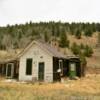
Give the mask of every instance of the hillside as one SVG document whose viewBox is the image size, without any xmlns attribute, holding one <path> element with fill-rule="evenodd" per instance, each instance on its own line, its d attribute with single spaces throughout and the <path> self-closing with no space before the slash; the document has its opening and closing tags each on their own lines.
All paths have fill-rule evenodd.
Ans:
<svg viewBox="0 0 100 100">
<path fill-rule="evenodd" d="M 46 41 L 47 42 L 49 42 L 53 40 L 57 40 L 63 36 L 63 35 L 65 36 L 64 34 L 68 35 L 72 36 L 70 35 L 76 36 L 76 38 L 81 38 L 82 35 L 86 40 L 90 37 L 96 32 L 98 31 L 99 33 L 100 29 L 100 24 L 98 23 L 76 23 L 72 22 L 74 23 L 70 23 L 64 22 L 66 23 L 58 22 L 47 22 L 33 23 L 30 21 L 29 23 L 17 25 L 17 24 L 12 26 L 8 25 L 5 27 L 0 27 L 0 49 L 1 49 L 5 50 L 4 49 L 8 50 L 9 49 L 13 49 L 25 47 L 28 43 L 35 39 L 42 39 Z M 85 38 L 86 37 L 88 38 Z"/>
<path fill-rule="evenodd" d="M 100 48 L 96 48 L 97 40 L 97 35 L 98 37 L 97 33 L 94 33 L 92 37 L 88 37 L 82 36 L 82 39 L 77 39 L 73 36 L 69 36 L 69 39 L 71 43 L 76 42 L 78 44 L 84 43 L 82 44 L 86 45 L 87 44 L 92 47 L 94 52 L 92 56 L 93 57 L 87 58 L 86 57 L 87 63 L 87 67 L 91 67 L 96 68 L 94 67 L 99 68 L 100 68 Z"/>
<path fill-rule="evenodd" d="M 85 57 L 87 61 L 87 66 L 90 67 L 100 67 L 100 62 L 99 64 L 100 58 L 100 53 L 98 49 L 96 47 L 98 36 L 99 31 L 100 33 L 100 24 L 98 23 L 70 23 L 72 24 L 65 22 L 67 23 L 57 22 L 45 22 L 35 23 L 29 22 L 29 23 L 18 25 L 17 24 L 12 26 L 0 27 L 0 60 L 3 60 L 11 58 L 15 56 L 15 54 L 19 53 L 22 49 L 28 45 L 32 40 L 36 39 L 41 39 L 50 44 L 51 44 L 60 51 L 66 55 L 70 55 L 73 54 L 72 47 L 72 45 L 76 43 L 77 48 L 75 47 L 73 48 L 79 49 L 77 54 L 75 54 L 80 56 L 80 52 L 81 52 L 82 56 L 83 50 L 80 51 L 80 45 L 82 44 L 85 48 L 84 50 L 86 49 L 86 46 L 88 46 L 88 50 L 93 49 L 93 54 L 89 55 L 89 57 L 88 58 L 85 54 Z"/>
<path fill-rule="evenodd" d="M 86 45 L 86 44 L 91 46 L 91 47 L 95 48 L 95 47 L 97 43 L 97 33 L 93 33 L 93 36 L 91 37 L 82 36 L 82 38 L 81 39 L 77 39 L 75 36 L 71 35 L 68 36 L 68 37 L 70 41 L 70 43 L 76 42 L 77 44 L 81 44 L 81 43 L 85 45 Z"/>
</svg>

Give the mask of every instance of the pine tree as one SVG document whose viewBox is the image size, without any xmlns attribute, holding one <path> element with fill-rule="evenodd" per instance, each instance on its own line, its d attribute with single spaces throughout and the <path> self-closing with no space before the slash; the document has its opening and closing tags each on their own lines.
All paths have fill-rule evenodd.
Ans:
<svg viewBox="0 0 100 100">
<path fill-rule="evenodd" d="M 63 48 L 68 47 L 69 47 L 69 39 L 68 41 L 67 36 L 65 32 L 63 32 L 60 36 L 59 46 Z"/>
<path fill-rule="evenodd" d="M 81 31 L 79 29 L 77 30 L 75 35 L 77 39 L 81 39 Z"/>
<path fill-rule="evenodd" d="M 93 53 L 93 49 L 87 45 L 86 46 L 84 51 L 84 55 L 87 57 L 91 57 Z"/>
<path fill-rule="evenodd" d="M 86 29 L 84 34 L 86 35 L 84 36 L 90 36 L 91 37 L 93 33 L 91 29 L 89 28 Z"/>
<path fill-rule="evenodd" d="M 73 54 L 78 55 L 79 55 L 81 51 L 79 46 L 74 42 L 71 47 L 71 49 L 73 53 Z"/>
<path fill-rule="evenodd" d="M 85 76 L 85 73 L 87 62 L 85 55 L 82 53 L 79 55 L 81 63 L 81 67 L 82 67 L 84 71 L 82 71 L 82 76 Z"/>
<path fill-rule="evenodd" d="M 83 53 L 80 53 L 79 58 L 80 56 L 81 63 L 82 65 L 86 65 L 87 63 L 85 56 Z"/>
<path fill-rule="evenodd" d="M 46 31 L 44 34 L 44 38 L 45 42 L 48 42 L 49 40 L 48 33 Z"/>
<path fill-rule="evenodd" d="M 85 47 L 83 43 L 81 43 L 80 46 L 81 49 L 84 49 Z"/>
</svg>

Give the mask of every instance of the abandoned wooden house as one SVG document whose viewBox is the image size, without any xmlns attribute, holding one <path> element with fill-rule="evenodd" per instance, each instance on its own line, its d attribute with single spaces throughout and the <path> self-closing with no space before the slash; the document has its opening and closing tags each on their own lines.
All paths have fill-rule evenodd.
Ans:
<svg viewBox="0 0 100 100">
<path fill-rule="evenodd" d="M 84 76 L 84 67 L 81 66 L 81 62 L 79 58 L 80 57 L 72 56 L 66 56 L 60 52 L 59 52 L 54 48 L 50 45 L 46 43 L 38 41 L 34 41 L 31 43 L 24 49 L 14 58 L 4 61 L 0 62 L 0 72 L 1 76 L 5 76 L 7 78 L 11 78 L 18 79 L 20 81 L 42 81 L 49 82 L 60 81 L 61 79 L 61 77 L 71 77 L 76 76 L 80 77 Z"/>
</svg>

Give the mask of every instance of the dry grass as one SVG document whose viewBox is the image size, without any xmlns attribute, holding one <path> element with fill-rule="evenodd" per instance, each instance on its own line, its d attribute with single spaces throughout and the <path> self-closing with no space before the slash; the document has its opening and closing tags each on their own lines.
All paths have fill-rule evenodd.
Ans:
<svg viewBox="0 0 100 100">
<path fill-rule="evenodd" d="M 92 57 L 88 58 L 87 59 L 87 67 L 91 67 L 89 68 L 94 67 L 99 67 L 100 69 L 100 49 L 99 51 L 96 47 L 97 41 L 98 37 L 97 39 L 98 34 L 96 33 L 94 33 L 92 37 L 81 36 L 83 37 L 80 39 L 75 38 L 75 36 L 71 35 L 68 36 L 69 39 L 71 44 L 74 42 L 78 43 L 76 44 L 81 44 L 81 43 L 85 45 L 87 44 L 93 48 L 94 53 Z"/>
<path fill-rule="evenodd" d="M 35 84 L 15 83 L 4 82 L 2 78 L 0 78 L 0 100 L 100 100 L 100 77 L 99 75 L 95 75 L 93 76 L 89 76 L 80 80 L 68 80 L 64 83 L 58 83 L 46 84 L 48 83 L 43 84 L 35 83 Z M 82 37 L 82 39 L 78 40 L 73 36 L 69 36 L 69 38 L 71 41 L 71 43 L 76 42 L 80 44 L 80 43 L 92 45 L 90 46 L 94 47 L 96 43 L 96 34 L 93 34 L 95 35 L 91 38 Z M 100 65 L 100 58 L 98 58 L 98 55 L 100 55 L 100 53 L 99 51 L 95 51 L 93 57 L 87 59 L 88 63 L 88 67 L 89 65 L 90 67 L 98 64 Z M 6 58 L 7 57 L 7 53 L 2 51 L 0 51 L 0 55 L 2 59 L 4 56 L 4 54 Z"/>
<path fill-rule="evenodd" d="M 94 33 L 92 37 L 81 36 L 83 37 L 80 39 L 75 38 L 75 36 L 73 35 L 68 35 L 68 37 L 70 41 L 71 45 L 74 41 L 75 42 L 78 44 L 82 44 L 81 43 L 85 45 L 87 44 L 91 46 L 91 47 L 95 47 L 95 46 L 97 42 L 97 33 Z"/>
<path fill-rule="evenodd" d="M 31 84 L 26 83 L 22 84 L 24 83 L 10 83 L 2 82 L 1 80 L 0 85 L 0 100 L 80 100 L 80 99 L 74 99 L 77 98 L 82 97 L 85 99 L 82 99 L 83 100 L 95 100 L 95 99 L 93 99 L 92 96 L 98 97 L 98 99 L 96 99 L 97 100 L 100 100 L 100 77 L 99 75 L 97 76 L 89 76 L 80 80 L 68 80 L 64 83 L 54 83 L 50 84 L 46 83 L 42 84 L 37 83 L 33 84 L 29 83 Z M 83 97 L 86 97 L 89 99 L 86 99 Z M 88 98 L 89 97 L 90 97 L 92 98 L 90 99 Z"/>
</svg>

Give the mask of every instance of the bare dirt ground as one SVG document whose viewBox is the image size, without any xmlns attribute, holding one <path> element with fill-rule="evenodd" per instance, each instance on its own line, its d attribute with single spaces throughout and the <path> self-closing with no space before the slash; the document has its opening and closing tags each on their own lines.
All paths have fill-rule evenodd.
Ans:
<svg viewBox="0 0 100 100">
<path fill-rule="evenodd" d="M 76 80 L 66 80 L 65 82 L 61 83 L 25 83 L 15 82 L 15 81 L 13 82 L 8 81 L 10 82 L 8 82 L 3 79 L 1 79 L 0 84 L 0 100 L 100 100 L 100 75 L 89 75 L 84 78 L 83 78 Z"/>
</svg>

